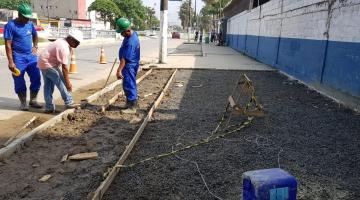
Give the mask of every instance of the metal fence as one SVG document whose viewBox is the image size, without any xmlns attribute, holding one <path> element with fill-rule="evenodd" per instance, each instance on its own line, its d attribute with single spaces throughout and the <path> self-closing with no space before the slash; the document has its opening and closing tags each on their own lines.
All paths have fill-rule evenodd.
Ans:
<svg viewBox="0 0 360 200">
<path fill-rule="evenodd" d="M 84 38 L 85 39 L 104 38 L 116 38 L 117 36 L 116 31 L 112 30 L 98 30 L 87 28 L 76 28 L 81 31 L 82 31 Z M 63 38 L 67 36 L 69 32 L 72 28 L 50 28 L 51 37 L 54 38 Z"/>
</svg>

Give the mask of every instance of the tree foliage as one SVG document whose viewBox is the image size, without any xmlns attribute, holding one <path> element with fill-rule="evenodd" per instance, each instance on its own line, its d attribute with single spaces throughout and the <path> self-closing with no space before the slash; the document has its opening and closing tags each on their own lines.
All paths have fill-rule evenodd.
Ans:
<svg viewBox="0 0 360 200">
<path fill-rule="evenodd" d="M 22 3 L 26 3 L 30 5 L 31 5 L 31 4 L 30 0 L 0 0 L 0 8 L 3 9 L 17 10 L 18 6 Z"/>
<path fill-rule="evenodd" d="M 155 12 L 154 8 L 149 7 L 145 7 L 145 20 L 146 24 L 145 29 L 150 29 L 156 27 L 158 27 L 160 25 L 160 21 L 156 18 L 155 13 Z"/>
<path fill-rule="evenodd" d="M 124 17 L 127 17 L 133 24 L 135 29 L 143 29 L 146 25 L 145 21 L 146 15 L 146 9 L 143 5 L 141 0 L 113 0 L 119 8 L 121 10 L 124 12 Z"/>
<path fill-rule="evenodd" d="M 109 23 L 113 26 L 111 27 L 116 27 L 116 19 L 122 16 L 122 12 L 112 0 L 96 0 L 89 6 L 88 11 L 94 11 L 98 12 L 102 21 L 107 22 L 111 22 Z"/>
<path fill-rule="evenodd" d="M 216 28 L 217 25 L 215 19 L 221 19 L 223 16 L 223 10 L 228 4 L 231 0 L 203 0 L 203 1 L 205 4 L 200 13 L 201 14 L 200 19 L 200 25 L 203 29 L 210 30 Z"/>
<path fill-rule="evenodd" d="M 153 26 L 158 26 L 160 22 L 155 15 L 155 10 L 149 7 L 145 7 L 142 3 L 142 0 L 97 0 L 91 4 L 88 10 L 90 11 L 94 10 L 100 14 L 101 20 L 106 21 L 111 23 L 114 28 L 116 25 L 116 19 L 120 17 L 125 17 L 129 19 L 132 23 L 135 30 L 141 30 L 148 29 Z"/>
<path fill-rule="evenodd" d="M 191 7 L 191 11 L 189 5 L 189 0 L 184 0 L 186 1 L 183 1 L 180 7 L 179 16 L 179 17 L 181 21 L 181 26 L 182 26 L 184 30 L 186 26 L 187 28 L 189 24 L 189 16 L 193 16 L 194 16 L 194 11 Z M 191 21 L 191 26 L 193 26 L 194 22 L 194 18 L 192 17 L 193 19 Z M 190 11 L 190 15 L 189 15 L 189 11 Z"/>
</svg>

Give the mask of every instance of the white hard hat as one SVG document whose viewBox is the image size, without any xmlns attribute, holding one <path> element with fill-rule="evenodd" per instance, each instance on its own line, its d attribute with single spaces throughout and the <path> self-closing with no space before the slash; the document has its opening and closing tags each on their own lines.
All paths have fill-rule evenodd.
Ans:
<svg viewBox="0 0 360 200">
<path fill-rule="evenodd" d="M 83 40 L 83 34 L 80 30 L 72 29 L 69 31 L 68 37 L 69 36 L 75 39 L 79 42 L 81 43 Z"/>
</svg>

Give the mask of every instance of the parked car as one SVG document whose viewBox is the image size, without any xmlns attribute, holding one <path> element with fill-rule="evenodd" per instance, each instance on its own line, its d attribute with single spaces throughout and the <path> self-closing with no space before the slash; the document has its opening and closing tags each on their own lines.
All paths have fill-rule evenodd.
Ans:
<svg viewBox="0 0 360 200">
<path fill-rule="evenodd" d="M 172 38 L 175 39 L 180 39 L 180 33 L 178 32 L 172 32 Z"/>
<path fill-rule="evenodd" d="M 7 22 L 0 22 L 0 37 L 3 37 L 4 27 L 6 23 Z"/>
</svg>

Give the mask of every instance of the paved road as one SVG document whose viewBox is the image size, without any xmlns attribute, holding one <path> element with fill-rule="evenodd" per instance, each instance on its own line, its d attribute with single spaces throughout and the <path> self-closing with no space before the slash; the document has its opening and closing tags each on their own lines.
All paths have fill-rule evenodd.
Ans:
<svg viewBox="0 0 360 200">
<path fill-rule="evenodd" d="M 76 90 L 84 86 L 102 79 L 106 78 L 111 68 L 112 64 L 118 53 L 119 46 L 121 42 L 120 41 L 116 43 L 104 45 L 106 55 L 108 63 L 103 65 L 98 64 L 101 44 L 97 45 L 79 47 L 76 51 L 76 58 L 78 70 L 79 73 L 71 75 L 71 80 L 73 84 L 74 90 Z M 0 111 L 0 120 L 5 120 L 10 118 L 13 116 L 22 113 L 16 109 L 18 109 L 19 103 L 16 95 L 13 90 L 14 87 L 12 78 L 7 68 L 7 59 L 1 56 L 0 61 Z M 159 43 L 158 39 L 153 39 L 147 38 L 141 41 L 141 60 L 156 60 L 158 57 L 158 51 Z M 181 41 L 168 39 L 169 48 L 173 48 L 180 44 Z M 43 98 L 42 91 L 40 91 L 39 101 L 43 103 Z M 55 98 L 59 97 L 58 91 L 54 91 Z M 29 81 L 26 75 L 27 83 L 29 88 Z"/>
</svg>

